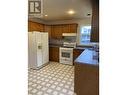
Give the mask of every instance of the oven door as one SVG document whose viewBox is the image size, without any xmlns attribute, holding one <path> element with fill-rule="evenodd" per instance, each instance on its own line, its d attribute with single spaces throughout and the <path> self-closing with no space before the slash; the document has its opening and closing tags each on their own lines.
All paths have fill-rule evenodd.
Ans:
<svg viewBox="0 0 127 95">
<path fill-rule="evenodd" d="M 73 62 L 73 48 L 60 48 L 60 63 L 70 64 L 70 66 Z"/>
<path fill-rule="evenodd" d="M 62 51 L 61 54 L 62 59 L 63 58 L 70 59 L 71 57 L 71 53 L 67 51 Z"/>
</svg>

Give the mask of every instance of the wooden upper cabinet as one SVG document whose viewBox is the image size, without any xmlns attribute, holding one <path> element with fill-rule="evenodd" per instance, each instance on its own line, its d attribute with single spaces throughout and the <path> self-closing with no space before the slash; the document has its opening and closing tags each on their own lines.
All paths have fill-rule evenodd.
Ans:
<svg viewBox="0 0 127 95">
<path fill-rule="evenodd" d="M 68 24 L 64 24 L 66 25 L 62 25 L 62 33 L 69 33 L 70 30 L 68 29 L 70 28 Z"/>
<path fill-rule="evenodd" d="M 51 26 L 49 25 L 45 25 L 44 30 L 45 28 L 44 32 L 48 32 L 49 38 L 51 38 Z"/>
<path fill-rule="evenodd" d="M 62 29 L 62 33 L 76 33 L 77 32 L 77 28 L 78 24 L 64 24 L 66 25 L 61 25 L 63 26 Z"/>
<path fill-rule="evenodd" d="M 72 33 L 77 33 L 77 30 L 78 24 L 70 24 L 69 26 L 70 28 L 69 32 Z"/>
<path fill-rule="evenodd" d="M 28 31 L 30 32 L 34 31 L 47 32 L 49 33 L 49 38 L 63 39 L 62 38 L 62 33 L 76 33 L 77 32 L 77 28 L 78 24 L 75 23 L 71 24 L 65 24 L 51 25 L 47 25 L 41 24 L 36 22 L 28 21 Z"/>
<path fill-rule="evenodd" d="M 91 0 L 92 2 L 92 22 L 91 35 L 91 42 L 99 42 L 99 0 Z"/>
<path fill-rule="evenodd" d="M 28 30 L 29 32 L 34 31 L 39 31 L 43 32 L 44 30 L 44 24 L 36 23 L 37 22 L 28 21 Z"/>
<path fill-rule="evenodd" d="M 61 39 L 62 37 L 62 26 L 60 25 L 52 25 L 51 28 L 52 26 L 51 32 L 51 36 L 52 38 Z"/>
<path fill-rule="evenodd" d="M 77 33 L 77 28 L 78 24 L 61 24 L 57 25 L 52 25 L 51 30 L 51 36 L 52 38 L 56 38 L 61 39 L 62 37 L 62 33 Z"/>
</svg>

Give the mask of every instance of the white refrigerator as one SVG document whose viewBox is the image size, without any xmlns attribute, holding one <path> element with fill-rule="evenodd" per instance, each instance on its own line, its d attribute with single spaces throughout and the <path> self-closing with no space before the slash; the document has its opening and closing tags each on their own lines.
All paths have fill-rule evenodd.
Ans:
<svg viewBox="0 0 127 95">
<path fill-rule="evenodd" d="M 29 57 L 28 62 L 28 68 L 37 69 L 41 67 L 47 63 L 49 62 L 49 53 L 48 38 L 48 34 L 47 32 L 43 32 L 33 31 L 34 32 L 29 32 L 28 35 L 28 59 Z"/>
</svg>

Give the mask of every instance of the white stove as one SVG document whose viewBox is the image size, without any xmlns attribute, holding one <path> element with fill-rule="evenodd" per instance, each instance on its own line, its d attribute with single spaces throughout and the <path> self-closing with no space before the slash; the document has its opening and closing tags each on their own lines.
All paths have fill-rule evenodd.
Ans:
<svg viewBox="0 0 127 95">
<path fill-rule="evenodd" d="M 59 56 L 60 60 L 60 63 L 64 64 L 73 65 L 73 48 L 61 47 L 60 48 Z"/>
<path fill-rule="evenodd" d="M 76 46 L 76 33 L 64 33 L 62 34 L 64 42 L 63 43 L 63 47 L 60 47 L 59 58 L 59 62 L 63 64 L 73 65 L 73 48 L 77 47 Z"/>
</svg>

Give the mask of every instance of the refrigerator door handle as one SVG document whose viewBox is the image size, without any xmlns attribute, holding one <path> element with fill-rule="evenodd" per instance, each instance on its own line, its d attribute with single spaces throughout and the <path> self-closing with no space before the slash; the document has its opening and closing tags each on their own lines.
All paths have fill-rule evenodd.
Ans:
<svg viewBox="0 0 127 95">
<path fill-rule="evenodd" d="M 38 43 L 38 47 L 37 45 L 38 49 L 42 49 L 42 43 Z"/>
</svg>

